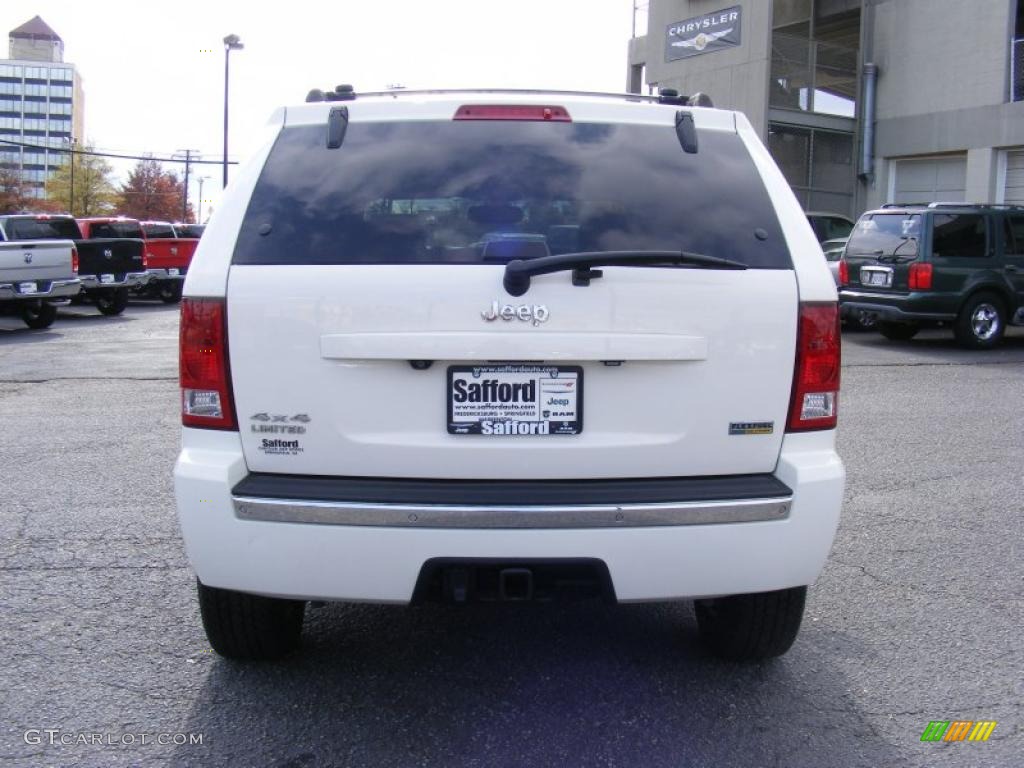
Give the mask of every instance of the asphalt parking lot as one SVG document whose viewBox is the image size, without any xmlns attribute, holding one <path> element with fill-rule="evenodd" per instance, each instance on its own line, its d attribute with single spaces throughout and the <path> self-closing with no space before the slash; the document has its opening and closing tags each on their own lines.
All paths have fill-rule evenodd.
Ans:
<svg viewBox="0 0 1024 768">
<path fill-rule="evenodd" d="M 977 354 L 956 349 L 948 332 L 930 331 L 901 344 L 865 332 L 845 336 L 839 442 L 848 473 L 844 516 L 831 559 L 810 597 L 803 630 L 790 654 L 769 663 L 736 666 L 710 658 L 697 644 L 695 620 L 689 604 L 608 606 L 464 608 L 333 605 L 309 610 L 302 652 L 280 663 L 246 667 L 212 655 L 200 626 L 191 576 L 176 527 L 170 473 L 177 450 L 177 307 L 139 303 L 117 318 L 100 317 L 92 307 L 65 308 L 49 331 L 28 331 L 14 318 L 0 318 L 0 599 L 4 654 L 0 655 L 1 762 L 13 766 L 73 765 L 448 766 L 1018 766 L 1022 764 L 1024 565 L 1021 550 L 1024 504 L 1024 328 L 1013 328 L 999 350 Z M 988 743 L 921 743 L 921 733 L 931 720 L 994 720 L 998 723 Z"/>
</svg>

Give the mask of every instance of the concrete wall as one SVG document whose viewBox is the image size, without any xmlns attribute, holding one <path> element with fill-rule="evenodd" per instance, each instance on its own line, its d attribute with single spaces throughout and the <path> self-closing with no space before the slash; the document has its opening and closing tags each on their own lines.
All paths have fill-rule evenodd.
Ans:
<svg viewBox="0 0 1024 768">
<path fill-rule="evenodd" d="M 14 37 L 10 37 L 9 42 L 9 58 L 35 61 L 54 62 L 63 62 L 63 43 L 59 41 Z"/>
<path fill-rule="evenodd" d="M 661 87 L 675 88 L 685 95 L 700 91 L 709 94 L 715 106 L 744 112 L 763 139 L 767 137 L 767 110 L 772 4 L 766 0 L 665 0 L 650 3 L 647 36 L 631 42 L 629 65 L 646 64 L 644 92 L 648 83 L 656 83 Z M 681 60 L 666 62 L 664 49 L 667 28 L 672 23 L 735 6 L 742 6 L 741 44 L 733 48 L 709 52 Z"/>
<path fill-rule="evenodd" d="M 949 109 L 979 107 L 1004 102 L 1008 91 L 1008 71 L 1009 41 L 1013 29 L 1010 20 L 1015 8 L 1014 0 L 883 0 L 874 3 L 873 57 L 880 70 L 877 112 L 889 118 L 926 114 Z"/>
<path fill-rule="evenodd" d="M 84 142 L 84 127 L 85 97 L 82 79 L 75 67 L 73 74 L 72 137 L 80 142 Z"/>
<path fill-rule="evenodd" d="M 1015 0 L 877 0 L 872 4 L 874 17 L 868 35 L 871 39 L 869 56 L 879 67 L 875 156 L 876 181 L 865 190 L 864 205 L 869 208 L 886 202 L 894 158 L 967 153 L 966 200 L 980 202 L 997 199 L 998 149 L 1024 146 L 1024 102 L 1008 102 L 1010 43 Z"/>
</svg>

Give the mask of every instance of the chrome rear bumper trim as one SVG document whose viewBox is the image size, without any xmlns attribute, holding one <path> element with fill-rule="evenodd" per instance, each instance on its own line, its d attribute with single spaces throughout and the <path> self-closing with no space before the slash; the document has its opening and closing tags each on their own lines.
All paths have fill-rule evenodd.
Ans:
<svg viewBox="0 0 1024 768">
<path fill-rule="evenodd" d="M 782 520 L 789 516 L 793 496 L 775 498 L 734 501 L 563 506 L 484 506 L 389 504 L 370 502 L 323 502 L 234 496 L 235 516 L 242 520 L 358 526 L 420 528 L 515 529 L 622 528 L 733 523 Z"/>
</svg>

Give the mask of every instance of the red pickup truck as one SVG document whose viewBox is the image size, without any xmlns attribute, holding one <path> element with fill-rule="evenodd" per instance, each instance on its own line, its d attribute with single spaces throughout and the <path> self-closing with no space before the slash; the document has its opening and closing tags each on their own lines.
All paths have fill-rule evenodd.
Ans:
<svg viewBox="0 0 1024 768">
<path fill-rule="evenodd" d="M 78 220 L 86 238 L 111 237 L 130 237 L 143 239 L 146 247 L 149 283 L 135 290 L 136 294 L 160 299 L 166 303 L 176 303 L 180 301 L 184 279 L 198 242 L 197 238 L 179 238 L 171 225 L 165 222 L 140 222 L 135 219 L 123 217 L 97 217 Z"/>
</svg>

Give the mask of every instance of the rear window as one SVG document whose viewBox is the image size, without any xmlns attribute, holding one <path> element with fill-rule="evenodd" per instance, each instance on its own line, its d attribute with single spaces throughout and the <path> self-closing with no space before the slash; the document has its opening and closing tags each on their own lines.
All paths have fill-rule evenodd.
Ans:
<svg viewBox="0 0 1024 768">
<path fill-rule="evenodd" d="M 234 264 L 308 264 L 497 263 L 579 251 L 679 249 L 742 261 L 754 268 L 791 268 L 791 262 L 770 199 L 746 149 L 737 135 L 702 130 L 697 154 L 684 154 L 673 128 L 655 126 L 525 122 L 420 121 L 350 124 L 340 149 L 326 149 L 326 126 L 300 126 L 283 129 L 256 184 L 234 253 Z"/>
<path fill-rule="evenodd" d="M 138 223 L 134 222 L 111 222 L 107 223 L 95 223 L 90 226 L 90 238 L 136 238 L 140 239 L 143 237 L 141 229 Z"/>
<path fill-rule="evenodd" d="M 175 231 L 170 224 L 143 224 L 142 228 L 149 239 L 172 239 L 176 237 Z"/>
<path fill-rule="evenodd" d="M 76 222 L 72 219 L 50 219 L 16 218 L 6 220 L 5 229 L 9 240 L 80 239 L 81 235 Z"/>
<path fill-rule="evenodd" d="M 895 213 L 891 214 L 866 214 L 859 219 L 850 236 L 845 252 L 847 256 L 867 256 L 896 255 L 911 256 L 917 254 L 917 246 L 920 236 L 921 216 L 917 214 Z"/>
<path fill-rule="evenodd" d="M 205 228 L 205 225 L 197 224 L 186 224 L 184 225 L 174 225 L 175 230 L 180 238 L 197 239 L 201 237 Z"/>
</svg>

